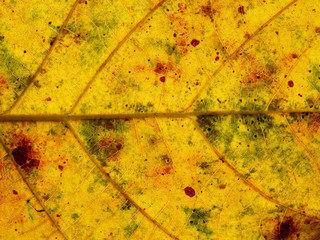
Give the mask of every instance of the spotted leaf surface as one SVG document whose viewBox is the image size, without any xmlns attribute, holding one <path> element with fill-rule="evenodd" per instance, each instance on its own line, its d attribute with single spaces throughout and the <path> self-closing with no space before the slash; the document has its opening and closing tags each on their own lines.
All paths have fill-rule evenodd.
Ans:
<svg viewBox="0 0 320 240">
<path fill-rule="evenodd" d="M 320 2 L 316 0 L 305 1 L 221 0 L 136 0 L 16 1 L 2 0 L 0 8 L 0 239 L 88 239 L 92 240 L 117 239 L 185 239 L 320 240 L 320 117 L 319 113 L 320 81 L 319 37 L 320 33 Z"/>
</svg>

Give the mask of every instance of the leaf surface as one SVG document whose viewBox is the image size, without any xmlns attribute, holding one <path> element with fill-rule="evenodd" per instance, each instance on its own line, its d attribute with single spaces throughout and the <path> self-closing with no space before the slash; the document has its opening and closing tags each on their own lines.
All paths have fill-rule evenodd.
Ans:
<svg viewBox="0 0 320 240">
<path fill-rule="evenodd" d="M 319 48 L 320 21 L 318 16 L 320 9 L 320 1 L 264 1 L 260 0 L 232 1 L 144 0 L 82 1 L 4 1 L 0 8 L 0 180 L 0 211 L 4 217 L 0 218 L 0 239 L 278 239 L 304 239 L 311 240 L 320 238 L 320 155 L 318 151 L 320 139 L 319 90 L 320 69 Z"/>
</svg>

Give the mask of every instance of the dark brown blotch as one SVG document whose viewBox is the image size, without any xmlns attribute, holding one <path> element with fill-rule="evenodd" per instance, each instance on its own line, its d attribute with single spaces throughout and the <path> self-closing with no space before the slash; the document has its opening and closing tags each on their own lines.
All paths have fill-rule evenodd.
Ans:
<svg viewBox="0 0 320 240">
<path fill-rule="evenodd" d="M 242 14 L 245 14 L 244 7 L 245 6 L 241 6 L 238 8 L 238 12 Z"/>
<path fill-rule="evenodd" d="M 23 139 L 13 151 L 12 149 L 12 155 L 14 159 L 15 162 L 23 169 L 27 172 L 33 169 L 38 169 L 40 162 L 37 158 L 36 160 L 33 156 L 34 154 L 33 148 L 30 141 Z"/>
<path fill-rule="evenodd" d="M 196 39 L 194 39 L 191 41 L 191 45 L 194 47 L 195 47 L 200 44 L 200 41 Z"/>
</svg>

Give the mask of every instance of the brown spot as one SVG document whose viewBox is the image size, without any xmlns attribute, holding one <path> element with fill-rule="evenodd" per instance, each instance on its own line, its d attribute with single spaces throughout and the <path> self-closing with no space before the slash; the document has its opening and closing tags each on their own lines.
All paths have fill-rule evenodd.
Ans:
<svg viewBox="0 0 320 240">
<path fill-rule="evenodd" d="M 40 163 L 40 161 L 36 159 L 33 158 L 33 148 L 31 144 L 27 139 L 22 139 L 24 140 L 20 141 L 19 146 L 15 148 L 12 152 L 12 156 L 13 156 L 16 163 L 23 169 L 28 172 L 29 171 L 34 168 L 36 168 L 37 169 Z"/>
<path fill-rule="evenodd" d="M 195 190 L 191 187 L 187 187 L 184 189 L 186 196 L 187 194 L 190 198 L 191 197 L 195 196 Z"/>
<path fill-rule="evenodd" d="M 211 7 L 209 3 L 208 5 L 205 6 L 201 6 L 201 11 L 204 16 L 206 16 L 210 17 L 211 21 L 213 21 L 213 16 L 216 12 L 216 10 Z"/>
<path fill-rule="evenodd" d="M 174 69 L 174 65 L 170 62 L 166 63 L 163 63 L 157 62 L 156 66 L 154 70 L 155 73 L 156 71 L 156 73 L 165 75 L 168 71 L 172 71 Z"/>
<path fill-rule="evenodd" d="M 59 165 L 58 168 L 62 171 L 64 168 L 62 165 Z"/>
<path fill-rule="evenodd" d="M 44 100 L 46 101 L 51 101 L 51 97 L 49 97 Z"/>
<path fill-rule="evenodd" d="M 279 234 L 278 232 L 279 239 L 286 239 L 291 236 L 289 235 L 294 235 L 297 231 L 297 226 L 295 225 L 292 217 L 286 217 L 281 223 L 279 227 Z"/>
<path fill-rule="evenodd" d="M 294 53 L 290 56 L 292 56 L 292 58 L 295 58 L 293 59 L 298 58 L 298 55 Z"/>
<path fill-rule="evenodd" d="M 195 46 L 199 45 L 200 41 L 196 39 L 194 39 L 191 41 L 191 45 L 194 47 L 197 47 Z"/>
<path fill-rule="evenodd" d="M 161 78 L 160 76 L 160 81 L 164 83 L 165 81 L 165 77 L 163 75 Z"/>
<path fill-rule="evenodd" d="M 316 27 L 315 30 L 316 33 L 320 33 L 320 27 Z"/>
<path fill-rule="evenodd" d="M 249 39 L 251 35 L 248 33 L 247 33 L 243 36 L 248 39 Z"/>
<path fill-rule="evenodd" d="M 215 59 L 215 61 L 218 61 L 219 60 L 219 56 L 218 55 Z"/>
<path fill-rule="evenodd" d="M 293 87 L 294 86 L 294 82 L 290 80 L 289 82 L 288 80 L 288 85 L 289 87 Z"/>
<path fill-rule="evenodd" d="M 123 147 L 124 146 L 120 143 L 119 142 L 116 146 L 117 150 L 120 151 Z"/>
<path fill-rule="evenodd" d="M 222 184 L 224 185 L 220 185 L 219 188 L 220 189 L 225 189 L 226 188 L 226 184 Z"/>
<path fill-rule="evenodd" d="M 0 91 L 7 89 L 9 89 L 9 86 L 5 78 L 5 77 L 0 74 Z"/>
<path fill-rule="evenodd" d="M 320 235 L 320 227 L 319 220 L 315 219 L 302 215 L 298 213 L 295 213 L 290 210 L 286 212 L 286 215 L 283 219 L 279 216 L 273 219 L 267 219 L 261 223 L 261 231 L 265 239 L 276 240 L 310 240 L 319 239 Z"/>
<path fill-rule="evenodd" d="M 155 67 L 154 72 L 161 74 L 165 74 L 166 72 L 165 65 L 161 63 L 157 63 L 156 68 Z"/>
<path fill-rule="evenodd" d="M 186 46 L 186 41 L 183 39 L 179 40 L 177 42 L 178 47 L 179 46 Z"/>
<path fill-rule="evenodd" d="M 245 14 L 244 7 L 245 6 L 241 6 L 238 8 L 238 12 L 242 14 Z"/>
<path fill-rule="evenodd" d="M 19 193 L 15 190 L 13 190 L 13 194 L 16 195 Z"/>
</svg>

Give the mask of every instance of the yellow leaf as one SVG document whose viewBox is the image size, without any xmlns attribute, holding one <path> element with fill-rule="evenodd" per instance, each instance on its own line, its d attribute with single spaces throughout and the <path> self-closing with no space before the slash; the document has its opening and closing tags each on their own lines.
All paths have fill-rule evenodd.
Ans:
<svg viewBox="0 0 320 240">
<path fill-rule="evenodd" d="M 269 239 L 273 240 L 296 239 L 320 239 L 320 130 L 319 95 L 320 87 L 320 32 L 320 1 L 206 0 L 127 0 L 27 1 L 3 0 L 0 7 L 0 143 L 0 239 L 157 239 Z"/>
</svg>

